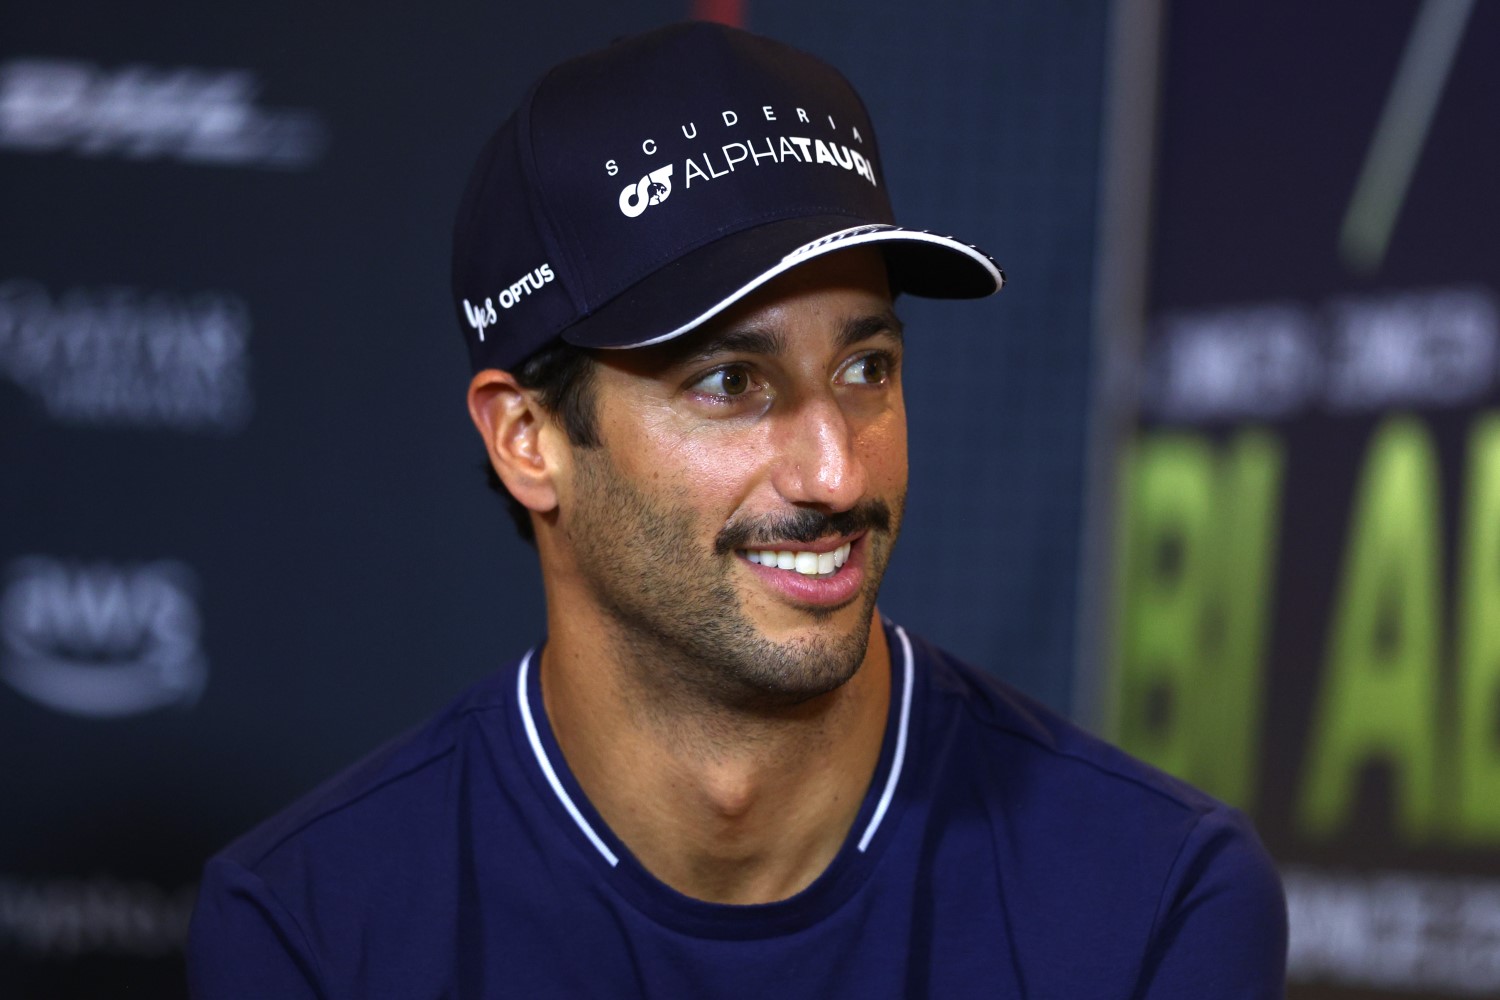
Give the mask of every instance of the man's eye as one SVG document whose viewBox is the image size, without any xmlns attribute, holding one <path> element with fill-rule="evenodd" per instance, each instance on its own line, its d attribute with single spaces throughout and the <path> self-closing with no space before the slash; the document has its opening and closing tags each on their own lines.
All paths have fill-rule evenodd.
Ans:
<svg viewBox="0 0 1500 1000">
<path fill-rule="evenodd" d="M 746 369 L 739 367 L 726 367 L 711 372 L 692 386 L 694 391 L 717 397 L 735 397 L 743 395 L 751 389 L 753 384 L 750 373 Z"/>
<path fill-rule="evenodd" d="M 882 384 L 890 377 L 891 366 L 889 358 L 882 354 L 872 354 L 856 359 L 846 368 L 842 381 L 849 384 Z"/>
</svg>

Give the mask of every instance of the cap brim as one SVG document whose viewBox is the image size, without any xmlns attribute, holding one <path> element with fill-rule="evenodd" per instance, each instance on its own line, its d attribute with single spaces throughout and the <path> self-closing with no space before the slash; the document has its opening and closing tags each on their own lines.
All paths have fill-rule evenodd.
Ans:
<svg viewBox="0 0 1500 1000">
<path fill-rule="evenodd" d="M 893 284 L 892 292 L 932 298 L 978 298 L 997 292 L 1004 284 L 1004 274 L 991 258 L 975 247 L 946 236 L 879 223 L 850 225 L 855 221 L 843 215 L 803 217 L 769 223 L 726 236 L 693 251 L 648 276 L 562 332 L 562 339 L 577 346 L 612 349 L 642 347 L 670 340 L 694 330 L 779 275 L 820 256 L 860 245 L 877 245 L 885 254 Z"/>
</svg>

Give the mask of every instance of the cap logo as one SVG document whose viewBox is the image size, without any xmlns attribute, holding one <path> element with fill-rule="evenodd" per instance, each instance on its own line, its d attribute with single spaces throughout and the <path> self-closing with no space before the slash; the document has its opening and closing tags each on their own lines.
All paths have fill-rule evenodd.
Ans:
<svg viewBox="0 0 1500 1000">
<path fill-rule="evenodd" d="M 694 181 L 707 182 L 733 174 L 740 165 L 759 166 L 762 162 L 831 165 L 850 171 L 874 186 L 879 187 L 873 162 L 855 148 L 829 138 L 772 134 L 700 148 L 684 158 L 683 189 L 691 190 Z M 669 164 L 646 174 L 620 191 L 618 201 L 621 212 L 628 218 L 638 218 L 651 206 L 663 203 L 672 193 L 673 164 Z M 740 116 L 733 110 L 722 110 L 720 114 L 724 128 L 737 132 L 754 125 L 740 126 Z M 683 137 L 691 141 L 699 136 L 698 122 L 691 121 L 680 126 Z M 641 152 L 649 157 L 658 153 L 659 147 L 655 139 L 648 137 L 641 142 Z M 805 109 L 796 107 L 796 121 L 811 127 L 816 120 Z M 864 145 L 864 139 L 857 125 L 846 125 L 848 136 L 856 145 Z M 766 105 L 760 109 L 767 123 L 781 121 L 774 107 Z M 619 161 L 610 158 L 605 165 L 606 172 L 613 178 L 619 171 Z M 841 129 L 832 115 L 825 115 L 828 131 L 836 133 Z"/>
<path fill-rule="evenodd" d="M 451 308 L 475 368 L 509 370 L 558 340 L 588 349 L 626 349 L 664 342 L 695 329 L 777 276 L 827 252 L 881 243 L 895 290 L 923 297 L 977 297 L 999 289 L 1004 275 L 982 252 L 946 237 L 897 226 L 882 174 L 876 136 L 862 100 L 840 72 L 803 51 L 715 22 L 690 20 L 631 38 L 553 67 L 527 91 L 520 107 L 486 140 L 465 189 L 454 227 Z"/>
<path fill-rule="evenodd" d="M 498 318 L 492 298 L 487 298 L 479 305 L 471 304 L 466 298 L 461 300 L 467 320 L 472 329 L 477 333 L 479 341 L 483 342 L 485 338 L 485 331 L 489 326 L 494 324 Z"/>
<path fill-rule="evenodd" d="M 619 206 L 623 214 L 630 218 L 638 218 L 649 206 L 662 203 L 670 196 L 673 165 L 669 164 L 642 177 L 638 182 L 626 186 L 620 193 Z"/>
<path fill-rule="evenodd" d="M 554 280 L 555 274 L 549 262 L 544 262 L 512 283 L 509 287 L 500 290 L 497 295 L 486 297 L 477 306 L 465 298 L 460 301 L 470 327 L 476 332 L 479 342 L 485 341 L 485 330 L 498 320 L 496 302 L 503 309 L 510 309 L 534 291 L 540 291 L 544 285 Z"/>
</svg>

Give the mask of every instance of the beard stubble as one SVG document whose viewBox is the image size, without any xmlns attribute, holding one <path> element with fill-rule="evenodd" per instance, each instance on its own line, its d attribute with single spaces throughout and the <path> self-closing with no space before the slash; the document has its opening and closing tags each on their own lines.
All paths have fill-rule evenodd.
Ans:
<svg viewBox="0 0 1500 1000">
<path fill-rule="evenodd" d="M 687 504 L 648 496 L 620 473 L 602 448 L 578 450 L 576 511 L 568 532 L 580 568 L 596 601 L 616 626 L 618 643 L 646 697 L 694 704 L 708 711 L 766 712 L 797 706 L 836 690 L 855 675 L 865 656 L 877 593 L 898 529 L 904 495 L 895 499 L 895 509 L 877 497 L 830 516 L 808 508 L 776 516 L 730 520 L 709 547 L 699 539 L 694 516 Z M 849 632 L 811 635 L 779 643 L 765 635 L 747 613 L 733 581 L 735 550 L 751 542 L 804 541 L 865 530 L 868 543 L 864 585 L 852 601 L 862 608 Z M 827 622 L 840 608 L 807 608 L 808 617 L 816 623 Z"/>
</svg>

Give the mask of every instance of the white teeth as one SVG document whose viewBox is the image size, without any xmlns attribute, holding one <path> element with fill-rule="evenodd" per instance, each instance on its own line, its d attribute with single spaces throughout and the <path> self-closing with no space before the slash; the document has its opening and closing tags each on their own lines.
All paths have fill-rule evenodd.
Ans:
<svg viewBox="0 0 1500 1000">
<path fill-rule="evenodd" d="M 834 550 L 822 553 L 816 553 L 804 551 L 796 552 L 789 550 L 744 550 L 745 557 L 752 563 L 792 571 L 811 576 L 828 576 L 846 564 L 850 555 L 852 543 L 845 543 Z"/>
</svg>

